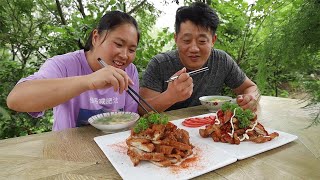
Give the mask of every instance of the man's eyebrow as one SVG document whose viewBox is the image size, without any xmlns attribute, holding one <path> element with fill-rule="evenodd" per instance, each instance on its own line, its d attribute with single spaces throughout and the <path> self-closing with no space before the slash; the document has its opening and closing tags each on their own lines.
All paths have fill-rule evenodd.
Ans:
<svg viewBox="0 0 320 180">
<path fill-rule="evenodd" d="M 192 34 L 191 33 L 187 33 L 185 34 L 184 34 L 180 37 L 185 38 L 192 37 Z M 208 39 L 210 38 L 206 35 L 208 34 L 200 34 L 198 38 L 204 38 Z"/>
<path fill-rule="evenodd" d="M 193 35 L 190 33 L 186 33 L 181 36 L 183 37 L 191 37 Z"/>
<path fill-rule="evenodd" d="M 199 36 L 200 38 L 204 38 L 208 39 L 210 38 L 206 35 L 208 34 L 200 34 Z"/>
</svg>

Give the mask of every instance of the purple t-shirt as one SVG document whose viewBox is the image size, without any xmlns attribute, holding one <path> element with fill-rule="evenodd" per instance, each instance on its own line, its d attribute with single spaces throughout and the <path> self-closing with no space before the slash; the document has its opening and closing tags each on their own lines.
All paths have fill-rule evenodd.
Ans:
<svg viewBox="0 0 320 180">
<path fill-rule="evenodd" d="M 114 92 L 113 87 L 110 88 L 95 90 L 91 90 L 84 92 L 68 101 L 53 108 L 54 120 L 53 129 L 54 131 L 81 126 L 88 124 L 88 118 L 94 115 L 105 112 L 116 111 L 121 111 L 138 112 L 138 105 L 125 91 L 121 94 Z M 30 80 L 41 79 L 60 78 L 85 75 L 93 73 L 87 61 L 83 50 L 73 52 L 62 55 L 55 56 L 47 60 L 41 67 L 38 72 L 25 78 L 22 78 L 18 83 Z M 131 63 L 125 70 L 129 77 L 133 80 L 134 84 L 132 87 L 136 92 L 139 92 L 139 81 L 137 69 L 135 65 Z M 35 117 L 41 117 L 45 112 L 30 112 L 29 114 Z"/>
</svg>

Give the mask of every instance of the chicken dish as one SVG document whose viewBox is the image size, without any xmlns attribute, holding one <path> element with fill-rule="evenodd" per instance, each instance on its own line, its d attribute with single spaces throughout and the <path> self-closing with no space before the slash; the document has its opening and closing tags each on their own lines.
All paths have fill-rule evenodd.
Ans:
<svg viewBox="0 0 320 180">
<path fill-rule="evenodd" d="M 140 161 L 149 161 L 161 167 L 165 167 L 177 164 L 193 154 L 193 150 L 194 146 L 190 143 L 189 138 L 189 133 L 182 129 L 176 128 L 178 127 L 167 120 L 169 119 L 161 115 L 156 113 L 152 113 L 144 116 L 140 118 L 135 126 L 131 131 L 131 135 L 126 141 L 128 148 L 127 154 L 130 158 L 134 166 L 138 165 Z"/>
<path fill-rule="evenodd" d="M 221 109 L 217 111 L 217 116 L 214 123 L 205 126 L 205 129 L 199 129 L 200 136 L 205 138 L 210 137 L 216 142 L 221 142 L 233 144 L 239 144 L 243 141 L 251 141 L 257 143 L 263 143 L 269 141 L 280 135 L 276 131 L 270 134 L 266 131 L 262 124 L 257 121 L 257 116 L 250 110 L 244 110 L 237 105 L 228 102 L 223 104 Z"/>
</svg>

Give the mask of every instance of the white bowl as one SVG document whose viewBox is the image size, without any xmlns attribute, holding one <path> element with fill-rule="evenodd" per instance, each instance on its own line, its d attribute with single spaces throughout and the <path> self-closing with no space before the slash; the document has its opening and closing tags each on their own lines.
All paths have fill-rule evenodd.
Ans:
<svg viewBox="0 0 320 180">
<path fill-rule="evenodd" d="M 203 96 L 199 98 L 199 99 L 202 105 L 204 105 L 209 111 L 214 112 L 215 112 L 220 109 L 223 103 L 227 102 L 231 102 L 235 103 L 235 101 L 232 97 L 226 96 Z"/>
<path fill-rule="evenodd" d="M 140 118 L 139 114 L 132 112 L 122 112 L 118 111 L 120 112 L 110 112 L 99 114 L 96 115 L 89 118 L 88 121 L 91 125 L 100 130 L 106 133 L 112 133 L 127 130 L 135 124 L 135 122 Z"/>
</svg>

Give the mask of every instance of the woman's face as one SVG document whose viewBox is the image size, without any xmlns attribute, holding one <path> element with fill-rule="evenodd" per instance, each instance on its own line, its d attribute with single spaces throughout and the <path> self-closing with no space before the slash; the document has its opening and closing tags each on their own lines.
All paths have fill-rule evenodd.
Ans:
<svg viewBox="0 0 320 180">
<path fill-rule="evenodd" d="M 197 26 L 190 21 L 187 21 L 180 24 L 180 32 L 177 34 L 175 34 L 175 41 L 178 49 L 179 55 L 181 62 L 187 69 L 191 70 L 195 70 L 201 68 L 207 61 L 211 53 L 211 49 L 216 39 L 216 36 L 213 36 L 210 30 Z"/>
<path fill-rule="evenodd" d="M 96 29 L 95 32 L 94 30 L 92 40 L 93 48 L 92 50 L 95 57 L 93 58 L 97 59 L 100 58 L 104 60 L 107 64 L 124 70 L 130 63 L 132 63 L 135 57 L 138 41 L 138 33 L 136 29 L 132 24 L 126 23 L 127 24 L 122 24 L 111 31 L 107 31 L 99 35 Z"/>
</svg>

